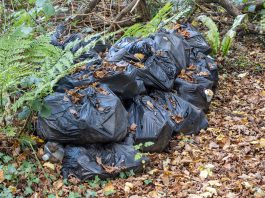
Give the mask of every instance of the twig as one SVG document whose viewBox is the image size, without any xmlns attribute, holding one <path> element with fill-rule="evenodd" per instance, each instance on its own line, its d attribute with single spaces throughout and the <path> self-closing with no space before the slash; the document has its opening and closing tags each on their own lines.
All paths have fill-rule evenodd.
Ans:
<svg viewBox="0 0 265 198">
<path fill-rule="evenodd" d="M 128 6 L 123 9 L 116 17 L 114 21 L 118 21 L 130 11 L 134 6 L 138 0 L 133 0 L 132 2 L 128 4 Z M 115 26 L 115 25 L 116 24 L 112 23 L 108 30 L 108 32 L 111 32 Z"/>
<path fill-rule="evenodd" d="M 51 181 L 50 178 L 49 178 L 47 173 L 45 173 L 45 171 L 40 161 L 37 156 L 36 152 L 31 143 L 29 141 L 29 144 L 32 150 L 36 160 L 38 162 L 39 166 L 41 169 L 46 179 L 48 180 L 49 184 L 50 185 L 51 185 Z"/>
<path fill-rule="evenodd" d="M 256 7 L 256 9 L 262 9 L 264 4 L 264 0 L 255 0 L 253 1 L 249 1 L 245 3 L 239 5 L 238 7 L 241 11 L 242 10 L 246 7 L 251 5 L 255 5 Z"/>
<path fill-rule="evenodd" d="M 216 3 L 223 7 L 229 14 L 235 17 L 240 14 L 241 14 L 241 11 L 234 5 L 232 1 L 228 0 L 198 0 L 196 1 L 198 4 L 205 3 Z"/>
<path fill-rule="evenodd" d="M 24 131 L 25 131 L 28 124 L 32 116 L 32 113 L 30 113 L 30 114 L 27 118 L 21 130 L 19 131 L 18 136 L 19 138 L 21 136 Z"/>
<path fill-rule="evenodd" d="M 137 6 L 139 4 L 140 0 L 137 0 L 137 1 L 131 10 L 130 13 L 132 13 Z"/>
<path fill-rule="evenodd" d="M 5 4 L 5 0 L 2 0 L 3 11 L 4 19 L 4 33 L 6 30 L 6 17 Z"/>
</svg>

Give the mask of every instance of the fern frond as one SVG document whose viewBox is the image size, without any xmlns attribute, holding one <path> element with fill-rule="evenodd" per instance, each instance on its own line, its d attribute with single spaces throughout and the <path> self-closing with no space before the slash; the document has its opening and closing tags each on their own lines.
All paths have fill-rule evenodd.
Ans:
<svg viewBox="0 0 265 198">
<path fill-rule="evenodd" d="M 235 36 L 236 36 L 236 31 L 238 27 L 239 26 L 241 25 L 246 16 L 246 14 L 241 14 L 243 15 L 238 15 L 234 21 L 232 26 L 230 30 L 226 33 L 222 41 L 221 46 L 222 56 L 226 56 L 231 46 Z"/>
<path fill-rule="evenodd" d="M 220 44 L 220 38 L 218 29 L 214 21 L 209 17 L 205 15 L 202 15 L 198 17 L 198 21 L 199 20 L 209 29 L 207 33 L 206 34 L 206 38 L 207 40 L 210 44 L 211 45 L 213 54 L 217 55 Z"/>
</svg>

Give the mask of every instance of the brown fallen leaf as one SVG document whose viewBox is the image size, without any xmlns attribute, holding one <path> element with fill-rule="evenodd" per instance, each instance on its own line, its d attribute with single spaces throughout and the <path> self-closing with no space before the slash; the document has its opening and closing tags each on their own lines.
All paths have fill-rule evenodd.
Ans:
<svg viewBox="0 0 265 198">
<path fill-rule="evenodd" d="M 133 65 L 139 68 L 144 68 L 144 63 L 138 62 L 137 63 L 133 63 Z"/>
<path fill-rule="evenodd" d="M 183 117 L 176 115 L 172 115 L 171 118 L 172 119 L 176 122 L 174 123 L 178 123 L 177 124 L 183 121 L 185 119 Z"/>
<path fill-rule="evenodd" d="M 100 93 L 104 95 L 109 95 L 109 92 L 103 88 L 102 87 L 99 87 L 95 89 Z"/>
<path fill-rule="evenodd" d="M 58 190 L 61 189 L 63 185 L 63 180 L 58 180 L 54 182 L 53 185 L 57 191 Z"/>
<path fill-rule="evenodd" d="M 174 28 L 172 29 L 177 30 L 181 28 L 181 25 L 177 23 L 174 27 Z"/>
<path fill-rule="evenodd" d="M 118 167 L 116 167 L 105 165 L 102 163 L 102 159 L 100 157 L 96 157 L 96 162 L 108 173 L 112 173 L 120 170 L 120 168 Z"/>
<path fill-rule="evenodd" d="M 5 180 L 4 173 L 4 172 L 1 168 L 0 173 L 0 183 L 1 183 Z"/>
<path fill-rule="evenodd" d="M 186 30 L 180 30 L 180 32 L 179 30 L 180 34 L 186 38 L 189 38 L 190 37 L 190 33 Z"/>
<path fill-rule="evenodd" d="M 191 65 L 193 64 L 189 65 L 187 69 L 190 70 L 194 71 L 198 68 L 197 67 L 196 65 Z"/>
<path fill-rule="evenodd" d="M 78 89 L 74 90 L 68 90 L 66 91 L 67 95 L 71 96 L 71 99 L 74 104 L 78 103 L 79 102 L 83 99 L 84 95 L 77 93 Z M 65 101 L 69 101 L 66 99 L 66 95 L 63 100 Z"/>
<path fill-rule="evenodd" d="M 103 189 L 103 192 L 106 193 L 110 192 L 115 190 L 115 189 L 114 185 L 110 182 L 106 184 Z"/>
<path fill-rule="evenodd" d="M 107 73 L 106 71 L 95 71 L 93 75 L 94 75 L 95 78 L 100 78 L 100 79 L 104 77 Z"/>
<path fill-rule="evenodd" d="M 193 82 L 193 81 L 192 77 L 187 74 L 189 73 L 186 73 L 185 69 L 182 69 L 180 75 L 179 73 L 178 77 L 189 82 Z"/>
<path fill-rule="evenodd" d="M 164 185 L 168 186 L 169 184 L 170 179 L 169 174 L 168 174 L 165 172 L 164 172 L 161 178 Z"/>
<path fill-rule="evenodd" d="M 133 122 L 130 126 L 130 131 L 136 131 L 137 125 L 134 123 Z"/>
</svg>

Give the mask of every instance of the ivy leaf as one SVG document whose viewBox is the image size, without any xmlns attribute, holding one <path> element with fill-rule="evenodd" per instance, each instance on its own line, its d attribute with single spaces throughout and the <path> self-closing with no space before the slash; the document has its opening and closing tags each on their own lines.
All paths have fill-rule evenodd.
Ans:
<svg viewBox="0 0 265 198">
<path fill-rule="evenodd" d="M 144 145 L 144 147 L 150 147 L 151 146 L 155 144 L 152 142 L 145 142 Z"/>
<path fill-rule="evenodd" d="M 32 191 L 31 187 L 27 186 L 29 187 L 26 187 L 24 193 L 25 195 L 29 195 L 33 193 L 33 189 Z"/>
<path fill-rule="evenodd" d="M 12 157 L 5 155 L 3 158 L 3 162 L 6 163 L 7 163 L 12 160 Z"/>
</svg>

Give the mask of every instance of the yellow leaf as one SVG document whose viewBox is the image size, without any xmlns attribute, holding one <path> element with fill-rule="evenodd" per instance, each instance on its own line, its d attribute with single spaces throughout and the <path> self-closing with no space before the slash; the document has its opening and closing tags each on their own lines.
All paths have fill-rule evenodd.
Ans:
<svg viewBox="0 0 265 198">
<path fill-rule="evenodd" d="M 216 139 L 218 142 L 223 140 L 225 137 L 223 134 L 221 134 L 217 136 Z"/>
<path fill-rule="evenodd" d="M 145 55 L 141 53 L 137 53 L 133 55 L 135 56 L 134 57 L 138 59 L 139 60 L 140 60 L 144 59 Z"/>
<path fill-rule="evenodd" d="M 264 148 L 265 146 L 265 138 L 261 138 L 259 141 L 260 145 L 260 147 Z"/>
<path fill-rule="evenodd" d="M 236 115 L 248 115 L 244 112 L 240 111 L 233 111 L 232 113 Z"/>
<path fill-rule="evenodd" d="M 264 97 L 265 97 L 265 90 L 261 91 L 260 95 Z"/>
<path fill-rule="evenodd" d="M 49 168 L 53 170 L 55 170 L 55 165 L 49 162 L 46 162 L 42 165 L 45 167 Z"/>
<path fill-rule="evenodd" d="M 17 189 L 15 186 L 10 185 L 8 188 L 12 193 L 16 193 Z"/>
<path fill-rule="evenodd" d="M 36 142 L 41 144 L 44 143 L 44 140 L 36 136 L 32 135 L 31 138 L 32 140 L 36 141 Z"/>
<path fill-rule="evenodd" d="M 153 109 L 154 108 L 153 104 L 149 101 L 147 101 L 147 105 L 151 108 Z"/>
</svg>

